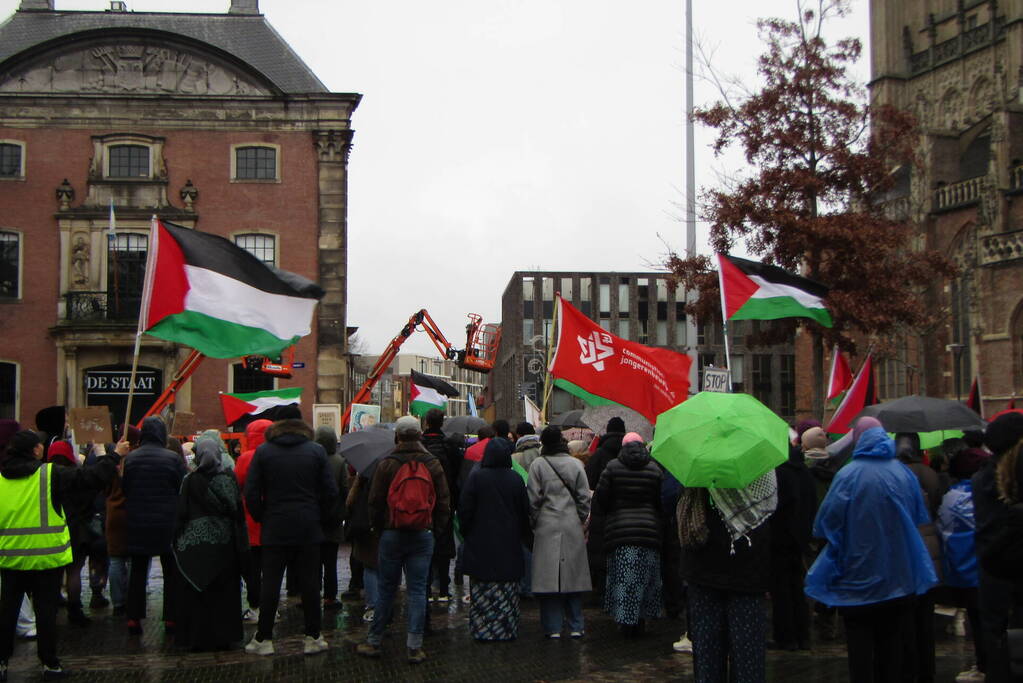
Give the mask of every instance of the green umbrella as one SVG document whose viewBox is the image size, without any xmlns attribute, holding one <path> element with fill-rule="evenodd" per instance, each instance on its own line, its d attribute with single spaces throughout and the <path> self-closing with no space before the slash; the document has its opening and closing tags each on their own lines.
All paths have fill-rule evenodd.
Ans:
<svg viewBox="0 0 1023 683">
<path fill-rule="evenodd" d="M 751 395 L 710 392 L 702 392 L 659 415 L 656 423 L 652 454 L 654 458 L 668 469 L 685 487 L 743 488 L 788 458 L 789 425 Z"/>
</svg>

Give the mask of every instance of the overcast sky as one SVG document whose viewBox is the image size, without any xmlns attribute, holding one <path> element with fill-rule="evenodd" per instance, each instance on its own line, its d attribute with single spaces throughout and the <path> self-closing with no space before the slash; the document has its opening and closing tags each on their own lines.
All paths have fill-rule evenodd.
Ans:
<svg viewBox="0 0 1023 683">
<path fill-rule="evenodd" d="M 662 259 L 666 244 L 682 249 L 685 235 L 678 205 L 683 202 L 684 0 L 357 0 L 260 0 L 260 9 L 332 92 L 360 92 L 364 97 L 354 116 L 355 142 L 349 166 L 349 325 L 357 326 L 371 353 L 379 353 L 414 311 L 426 307 L 452 342 L 460 347 L 467 312 L 481 313 L 488 322 L 500 322 L 500 298 L 514 270 L 644 271 Z M 794 16 L 797 0 L 694 0 L 694 25 L 699 41 L 715 49 L 716 67 L 755 80 L 755 60 L 761 50 L 754 23 L 759 16 Z M 226 11 L 230 0 L 127 0 L 129 11 Z M 713 169 L 737 170 L 738 159 L 715 160 L 708 148 L 711 133 L 697 128 L 696 157 L 698 187 L 714 184 Z M 832 35 L 867 37 L 867 2 L 856 2 L 854 15 L 832 25 Z M 58 9 L 106 9 L 110 4 L 103 0 L 56 0 Z M 426 335 L 417 334 L 402 351 L 434 352 Z M 697 82 L 697 104 L 715 99 L 711 87 Z M 17 9 L 18 0 L 0 0 L 0 17 Z M 864 56 L 860 71 L 865 79 L 868 59 Z"/>
</svg>

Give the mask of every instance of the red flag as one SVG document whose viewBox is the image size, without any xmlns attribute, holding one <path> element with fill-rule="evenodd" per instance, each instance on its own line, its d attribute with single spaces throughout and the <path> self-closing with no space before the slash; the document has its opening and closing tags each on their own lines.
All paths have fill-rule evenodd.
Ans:
<svg viewBox="0 0 1023 683">
<path fill-rule="evenodd" d="M 984 414 L 982 400 L 981 388 L 979 376 L 976 376 L 972 382 L 967 404 L 968 407 L 975 412 L 982 418 L 984 418 Z"/>
<path fill-rule="evenodd" d="M 604 330 L 559 296 L 559 328 L 558 341 L 550 370 L 557 386 L 581 398 L 590 405 L 610 404 L 615 403 L 631 408 L 653 422 L 660 413 L 684 401 L 688 397 L 690 360 L 689 356 L 666 349 L 646 346 L 617 337 Z"/>
<path fill-rule="evenodd" d="M 845 358 L 841 353 L 837 344 L 834 348 L 829 380 L 828 390 L 826 401 L 830 402 L 848 389 L 853 379 L 853 375 Z"/>
<path fill-rule="evenodd" d="M 868 354 L 867 358 L 839 406 L 836 410 L 825 430 L 830 433 L 837 434 L 844 434 L 850 431 L 854 418 L 867 406 L 877 403 L 876 391 L 873 373 L 872 354 Z"/>
</svg>

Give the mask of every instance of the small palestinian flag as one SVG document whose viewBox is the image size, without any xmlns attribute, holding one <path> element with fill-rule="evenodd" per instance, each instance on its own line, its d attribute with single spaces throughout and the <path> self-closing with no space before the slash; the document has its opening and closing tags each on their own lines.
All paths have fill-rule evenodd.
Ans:
<svg viewBox="0 0 1023 683">
<path fill-rule="evenodd" d="M 317 301 L 325 294 L 318 285 L 298 275 L 269 267 L 247 251 L 222 237 L 156 220 L 152 224 L 138 332 L 189 346 L 210 357 L 229 358 L 251 355 L 275 356 L 311 331 L 311 322 Z"/>
<path fill-rule="evenodd" d="M 868 353 L 867 357 L 831 419 L 828 425 L 824 428 L 826 432 L 834 434 L 844 434 L 851 430 L 854 420 L 865 407 L 878 403 L 873 370 L 872 353 Z"/>
<path fill-rule="evenodd" d="M 976 413 L 983 419 L 985 417 L 984 414 L 981 384 L 979 376 L 976 376 L 972 382 L 967 402 L 967 406 Z"/>
<path fill-rule="evenodd" d="M 412 370 L 410 381 L 410 414 L 420 417 L 424 416 L 430 409 L 437 408 L 445 411 L 448 397 L 456 397 L 460 394 L 456 389 L 442 379 L 428 375 Z"/>
<path fill-rule="evenodd" d="M 833 323 L 831 316 L 823 302 L 828 293 L 828 288 L 812 280 L 788 272 L 778 267 L 717 253 L 718 260 L 722 304 L 725 320 L 738 319 L 767 320 L 794 317 L 809 317 L 825 327 L 831 327 Z"/>
<path fill-rule="evenodd" d="M 852 382 L 853 376 L 847 361 L 836 344 L 835 346 L 833 352 L 831 368 L 829 378 L 828 392 L 826 398 L 827 403 L 836 402 L 840 400 Z"/>
<path fill-rule="evenodd" d="M 286 406 L 299 405 L 301 401 L 302 387 L 236 394 L 221 393 L 220 398 L 226 424 L 231 425 L 248 416 L 254 419 L 261 418 L 274 419 L 280 408 Z"/>
</svg>

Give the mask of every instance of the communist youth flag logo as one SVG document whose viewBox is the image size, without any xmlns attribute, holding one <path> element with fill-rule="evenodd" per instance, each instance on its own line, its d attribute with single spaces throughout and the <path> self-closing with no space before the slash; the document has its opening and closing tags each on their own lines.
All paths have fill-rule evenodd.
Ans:
<svg viewBox="0 0 1023 683">
<path fill-rule="evenodd" d="M 576 336 L 581 349 L 579 360 L 583 365 L 592 365 L 596 371 L 601 372 L 605 369 L 604 360 L 614 355 L 613 343 L 610 334 L 593 331 L 588 337 Z"/>
</svg>

